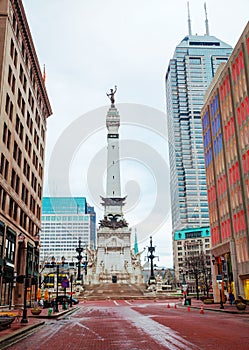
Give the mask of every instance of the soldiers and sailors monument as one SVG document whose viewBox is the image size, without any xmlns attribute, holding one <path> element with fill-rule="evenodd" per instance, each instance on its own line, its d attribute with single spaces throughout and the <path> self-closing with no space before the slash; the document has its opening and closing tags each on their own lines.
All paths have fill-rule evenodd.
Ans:
<svg viewBox="0 0 249 350">
<path fill-rule="evenodd" d="M 103 208 L 104 206 L 104 217 L 99 223 L 99 227 L 97 230 L 97 249 L 94 253 L 89 251 L 89 265 L 86 282 L 93 284 L 111 283 L 126 284 L 143 285 L 143 280 L 140 259 L 140 254 L 135 254 L 132 248 L 131 239 L 131 231 L 124 217 L 123 210 L 126 198 L 121 196 L 120 171 L 119 144 L 119 136 L 120 116 L 115 104 L 115 96 L 117 89 L 115 85 L 115 89 L 111 89 L 107 95 L 111 102 L 111 105 L 108 110 L 106 116 L 107 138 L 107 165 L 106 188 L 106 197 L 101 197 Z"/>
</svg>

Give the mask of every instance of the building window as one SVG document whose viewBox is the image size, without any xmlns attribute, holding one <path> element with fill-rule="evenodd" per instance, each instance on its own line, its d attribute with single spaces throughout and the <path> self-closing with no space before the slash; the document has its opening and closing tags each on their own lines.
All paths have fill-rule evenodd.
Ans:
<svg viewBox="0 0 249 350">
<path fill-rule="evenodd" d="M 16 236 L 14 232 L 9 228 L 7 228 L 6 236 L 5 249 L 5 258 L 14 263 L 15 253 L 15 248 Z"/>
</svg>

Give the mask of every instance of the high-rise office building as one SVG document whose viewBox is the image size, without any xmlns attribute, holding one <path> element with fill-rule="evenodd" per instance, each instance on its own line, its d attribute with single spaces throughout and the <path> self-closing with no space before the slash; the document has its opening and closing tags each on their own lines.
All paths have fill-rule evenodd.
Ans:
<svg viewBox="0 0 249 350">
<path fill-rule="evenodd" d="M 41 226 L 41 206 L 43 182 L 45 143 L 45 137 L 47 125 L 47 119 L 52 113 L 44 82 L 25 12 L 21 0 L 1 0 L 0 5 L 0 270 L 0 305 L 10 305 L 12 301 L 17 305 L 23 304 L 23 284 L 17 283 L 15 289 L 15 276 L 26 276 L 26 284 L 30 286 L 30 299 L 35 300 L 35 282 L 38 276 L 39 244 L 39 234 Z"/>
<path fill-rule="evenodd" d="M 93 207 L 88 205 L 85 197 L 43 197 L 42 204 L 42 221 L 41 242 L 40 259 L 41 263 L 50 262 L 53 256 L 59 262 L 63 256 L 67 262 L 73 261 L 77 262 L 76 255 L 77 255 L 76 250 L 79 244 L 79 239 L 84 247 L 95 248 L 96 242 L 96 215 Z"/>
<path fill-rule="evenodd" d="M 180 43 L 176 48 L 173 57 L 169 63 L 166 75 L 166 88 L 167 110 L 170 174 L 171 201 L 172 219 L 173 239 L 174 241 L 174 232 L 190 228 L 209 227 L 209 221 L 206 184 L 203 146 L 202 129 L 200 115 L 203 104 L 203 97 L 220 63 L 226 61 L 232 52 L 232 47 L 213 36 L 209 35 L 208 21 L 206 16 L 206 35 L 192 35 L 191 30 L 190 15 L 189 18 L 189 33 Z M 174 256 L 174 263 L 176 269 L 178 264 Z"/>
<path fill-rule="evenodd" d="M 204 140 L 205 165 L 206 169 L 209 210 L 212 245 L 212 256 L 214 264 L 214 277 L 218 274 L 222 282 L 222 291 L 234 292 L 235 296 L 241 295 L 248 299 L 249 295 L 249 166 L 249 23 L 248 23 L 233 51 L 229 60 L 217 73 L 206 96 L 206 100 L 201 114 Z M 220 297 L 215 277 L 213 283 L 216 299 Z"/>
</svg>

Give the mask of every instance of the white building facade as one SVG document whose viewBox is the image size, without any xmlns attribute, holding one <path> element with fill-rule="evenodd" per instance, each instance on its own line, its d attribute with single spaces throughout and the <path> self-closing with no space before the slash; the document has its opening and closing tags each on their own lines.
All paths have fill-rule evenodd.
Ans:
<svg viewBox="0 0 249 350">
<path fill-rule="evenodd" d="M 63 256 L 67 262 L 77 262 L 76 255 L 77 255 L 76 250 L 80 239 L 84 247 L 95 247 L 96 217 L 94 210 L 89 210 L 85 197 L 44 197 L 43 200 L 42 227 L 41 236 L 41 240 L 40 263 L 51 262 L 53 256 L 58 263 Z"/>
</svg>

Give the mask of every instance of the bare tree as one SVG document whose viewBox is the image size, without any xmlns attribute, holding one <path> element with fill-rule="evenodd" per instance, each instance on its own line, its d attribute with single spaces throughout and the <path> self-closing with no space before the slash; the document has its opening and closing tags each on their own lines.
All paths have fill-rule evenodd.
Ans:
<svg viewBox="0 0 249 350">
<path fill-rule="evenodd" d="M 199 300 L 199 285 L 203 288 L 204 292 L 208 298 L 208 293 L 210 288 L 212 279 L 211 278 L 211 261 L 210 256 L 205 254 L 202 251 L 200 254 L 196 255 L 186 256 L 184 261 L 183 264 L 183 270 L 185 275 L 188 275 L 188 280 L 189 280 L 193 279 L 195 282 L 197 299 Z"/>
</svg>

